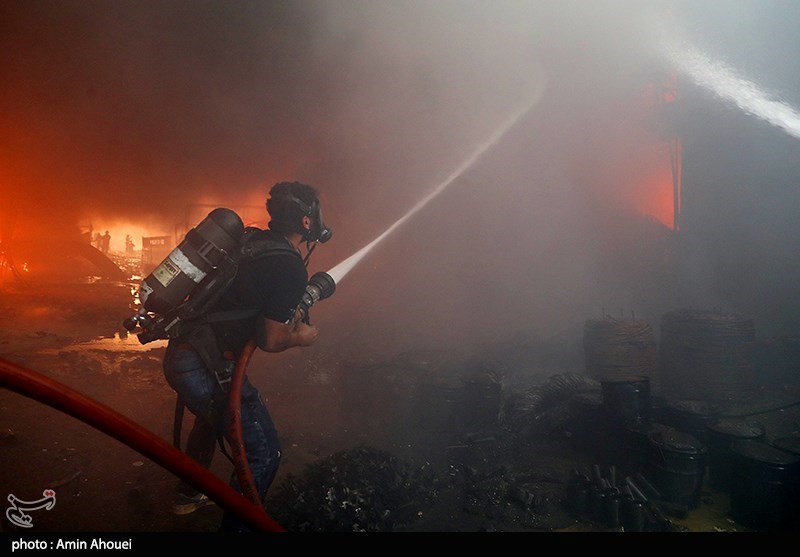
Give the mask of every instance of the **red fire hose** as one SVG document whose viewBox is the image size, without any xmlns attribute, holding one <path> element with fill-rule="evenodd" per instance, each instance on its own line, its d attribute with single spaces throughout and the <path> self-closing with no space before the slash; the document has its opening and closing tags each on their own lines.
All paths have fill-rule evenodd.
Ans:
<svg viewBox="0 0 800 557">
<path fill-rule="evenodd" d="M 245 346 L 237 361 L 231 384 L 229 400 L 229 413 L 230 417 L 228 426 L 227 435 L 235 471 L 244 495 L 255 504 L 261 506 L 261 499 L 257 489 L 248 463 L 242 436 L 241 423 L 241 393 L 248 365 L 256 346 L 255 340 L 251 339 Z"/>
<path fill-rule="evenodd" d="M 234 513 L 257 531 L 284 532 L 284 528 L 268 515 L 260 504 L 254 504 L 192 459 L 159 437 L 117 412 L 60 383 L 19 365 L 0 358 L 0 385 L 55 408 L 84 422 L 107 434 L 144 455 L 181 478 L 222 506 Z"/>
</svg>

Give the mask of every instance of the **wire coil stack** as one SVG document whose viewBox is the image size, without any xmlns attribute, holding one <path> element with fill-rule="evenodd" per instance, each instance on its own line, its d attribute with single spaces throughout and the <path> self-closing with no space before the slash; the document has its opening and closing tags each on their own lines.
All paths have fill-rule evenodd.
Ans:
<svg viewBox="0 0 800 557">
<path fill-rule="evenodd" d="M 584 344 L 587 375 L 599 381 L 637 377 L 649 377 L 652 386 L 657 382 L 657 349 L 652 327 L 648 322 L 640 320 L 624 320 L 605 315 L 603 319 L 586 321 L 584 328 Z"/>
<path fill-rule="evenodd" d="M 660 347 L 660 377 L 667 396 L 674 399 L 696 399 L 721 402 L 733 401 L 745 394 L 753 384 L 755 335 L 753 320 L 742 315 L 714 310 L 680 309 L 662 315 Z"/>
</svg>

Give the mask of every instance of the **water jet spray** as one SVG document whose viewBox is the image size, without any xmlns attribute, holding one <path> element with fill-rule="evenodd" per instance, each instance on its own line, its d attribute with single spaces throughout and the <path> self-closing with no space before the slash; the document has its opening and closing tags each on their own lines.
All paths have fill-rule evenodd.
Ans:
<svg viewBox="0 0 800 557">
<path fill-rule="evenodd" d="M 319 283 L 337 284 L 381 241 L 420 210 L 470 168 L 479 160 L 481 156 L 493 146 L 528 112 L 537 104 L 544 89 L 544 83 L 542 83 L 532 101 L 508 117 L 492 134 L 489 138 L 480 145 L 443 181 L 415 205 L 403 216 L 372 241 L 325 273 L 317 273 L 317 286 L 312 287 L 309 280 L 309 288 L 319 288 Z"/>
<path fill-rule="evenodd" d="M 711 92 L 724 101 L 732 102 L 747 114 L 758 118 L 782 129 L 792 137 L 800 138 L 800 113 L 794 108 L 763 91 L 754 83 L 738 75 L 737 71 L 720 61 L 712 60 L 699 49 L 682 40 L 661 40 L 660 44 L 664 55 L 679 72 L 687 76 L 698 85 Z M 666 36 L 665 31 L 661 30 L 662 37 Z"/>
</svg>

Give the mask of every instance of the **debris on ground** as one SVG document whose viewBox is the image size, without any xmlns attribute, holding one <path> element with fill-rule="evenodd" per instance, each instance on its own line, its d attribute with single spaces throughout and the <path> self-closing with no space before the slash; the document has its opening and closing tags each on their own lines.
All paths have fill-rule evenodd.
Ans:
<svg viewBox="0 0 800 557">
<path fill-rule="evenodd" d="M 267 507 L 271 515 L 286 529 L 291 532 L 392 532 L 412 522 L 436 501 L 438 479 L 429 467 L 411 465 L 382 450 L 367 446 L 339 452 L 308 465 L 301 476 L 290 475 L 268 496 Z"/>
<path fill-rule="evenodd" d="M 563 503 L 564 485 L 562 478 L 552 471 L 501 466 L 489 472 L 476 474 L 466 481 L 464 492 L 464 510 L 472 514 L 479 515 L 491 520 L 495 524 L 512 524 L 519 528 L 548 531 L 564 527 L 573 521 L 565 512 Z"/>
</svg>

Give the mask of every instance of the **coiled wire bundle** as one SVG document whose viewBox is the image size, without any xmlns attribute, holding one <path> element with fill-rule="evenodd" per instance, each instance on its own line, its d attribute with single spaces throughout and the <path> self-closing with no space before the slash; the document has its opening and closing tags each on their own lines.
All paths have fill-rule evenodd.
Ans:
<svg viewBox="0 0 800 557">
<path fill-rule="evenodd" d="M 599 381 L 639 376 L 649 377 L 652 384 L 657 380 L 657 349 L 652 327 L 648 322 L 640 320 L 624 320 L 605 315 L 603 319 L 586 321 L 584 328 L 584 345 L 587 375 Z"/>
<path fill-rule="evenodd" d="M 742 315 L 715 310 L 679 309 L 662 315 L 660 347 L 660 375 L 667 395 L 674 399 L 695 399 L 724 402 L 736 400 L 753 386 L 755 333 L 753 320 Z"/>
</svg>

